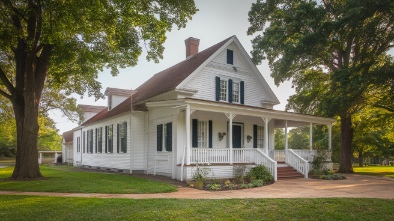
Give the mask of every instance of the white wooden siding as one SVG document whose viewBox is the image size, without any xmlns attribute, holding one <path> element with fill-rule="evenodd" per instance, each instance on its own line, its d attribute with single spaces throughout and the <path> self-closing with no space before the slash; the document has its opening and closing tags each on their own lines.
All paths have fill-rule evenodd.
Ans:
<svg viewBox="0 0 394 221">
<path fill-rule="evenodd" d="M 162 107 L 160 108 L 153 108 L 149 109 L 149 138 L 148 142 L 149 144 L 148 151 L 147 166 L 147 170 L 148 174 L 153 174 L 155 171 L 155 165 L 156 167 L 156 173 L 163 175 L 174 177 L 173 171 L 177 161 L 173 158 L 176 153 L 177 145 L 176 136 L 174 135 L 177 131 L 176 126 L 176 121 L 178 114 L 179 110 L 169 107 Z M 168 152 L 163 149 L 163 151 L 157 151 L 157 125 L 160 124 L 170 123 L 171 121 L 173 126 L 172 135 L 172 151 Z"/>
<path fill-rule="evenodd" d="M 130 125 L 130 114 L 124 114 L 119 116 L 111 118 L 105 120 L 92 125 L 87 126 L 82 129 L 82 135 L 85 130 L 85 136 L 87 137 L 87 131 L 93 129 L 93 153 L 83 153 L 83 139 L 81 135 L 81 147 L 82 165 L 90 166 L 95 167 L 101 167 L 121 169 L 130 169 L 130 131 L 127 132 L 127 153 L 117 153 L 117 125 L 125 122 Z M 105 126 L 110 126 L 113 125 L 113 153 L 105 153 Z M 95 153 L 95 142 L 96 138 L 95 129 L 102 127 L 102 153 Z M 87 149 L 87 140 L 85 137 L 86 147 Z M 129 127 L 128 125 L 128 131 Z"/>
<path fill-rule="evenodd" d="M 260 74 L 252 71 L 246 66 L 244 61 L 240 58 L 238 50 L 230 45 L 228 48 L 234 50 L 234 65 L 227 64 L 227 49 L 224 50 L 205 67 L 188 82 L 186 83 L 185 88 L 194 89 L 199 90 L 192 98 L 215 101 L 215 77 L 218 76 L 222 79 L 233 79 L 233 81 L 244 81 L 244 105 L 262 107 L 261 100 L 270 100 L 266 90 L 272 90 L 269 88 L 264 88 L 256 74 Z M 233 66 L 237 67 L 237 71 L 233 70 Z M 272 106 L 267 107 L 272 109 Z"/>
<path fill-rule="evenodd" d="M 129 127 L 127 128 L 131 128 L 131 162 L 132 164 L 130 169 L 133 170 L 146 170 L 146 163 L 147 155 L 146 157 L 147 149 L 145 145 L 145 112 L 134 112 L 131 119 L 131 123 Z"/>
</svg>

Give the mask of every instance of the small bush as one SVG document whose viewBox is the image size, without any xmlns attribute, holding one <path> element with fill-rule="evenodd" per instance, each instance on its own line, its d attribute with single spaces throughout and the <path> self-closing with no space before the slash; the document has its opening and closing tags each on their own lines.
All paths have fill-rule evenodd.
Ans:
<svg viewBox="0 0 394 221">
<path fill-rule="evenodd" d="M 267 182 L 274 181 L 274 178 L 270 172 L 266 167 L 262 165 L 258 165 L 258 166 L 251 168 L 247 176 L 250 180 L 262 180 L 263 182 Z"/>
<path fill-rule="evenodd" d="M 247 168 L 246 165 L 242 165 L 240 166 L 234 166 L 233 169 L 233 176 L 238 182 L 239 183 L 244 183 L 244 179 L 246 172 Z"/>
<path fill-rule="evenodd" d="M 222 186 L 221 185 L 216 183 L 211 183 L 213 184 L 207 184 L 207 189 L 215 191 L 221 190 Z"/>
<path fill-rule="evenodd" d="M 260 187 L 264 185 L 264 181 L 262 180 L 254 180 L 250 183 L 252 183 L 254 187 Z"/>
</svg>

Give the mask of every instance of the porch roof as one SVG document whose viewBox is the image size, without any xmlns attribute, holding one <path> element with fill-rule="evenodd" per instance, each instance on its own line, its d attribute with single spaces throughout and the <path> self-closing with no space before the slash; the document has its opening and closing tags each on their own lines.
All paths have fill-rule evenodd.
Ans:
<svg viewBox="0 0 394 221">
<path fill-rule="evenodd" d="M 186 99 L 175 100 L 171 102 L 166 101 L 150 102 L 147 103 L 147 107 L 156 107 L 165 106 L 182 107 L 187 104 L 188 104 L 192 110 L 201 111 L 212 112 L 216 114 L 221 113 L 231 113 L 239 115 L 242 115 L 245 119 L 259 117 L 259 118 L 266 117 L 271 119 L 275 119 L 275 128 L 284 128 L 287 120 L 287 127 L 295 127 L 309 125 L 310 123 L 314 124 L 318 124 L 327 125 L 336 122 L 337 120 L 333 118 L 329 118 L 317 116 L 284 111 L 278 110 L 269 109 L 261 107 L 251 106 L 239 104 L 210 101 L 191 98 L 184 98 Z M 254 119 L 250 119 L 251 121 L 256 120 Z"/>
</svg>

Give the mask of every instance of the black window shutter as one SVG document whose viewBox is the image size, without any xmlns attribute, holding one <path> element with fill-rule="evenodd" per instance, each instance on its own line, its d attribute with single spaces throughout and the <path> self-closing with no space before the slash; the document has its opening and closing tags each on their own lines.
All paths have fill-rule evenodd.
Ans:
<svg viewBox="0 0 394 221">
<path fill-rule="evenodd" d="M 232 103 L 233 99 L 233 83 L 232 79 L 229 79 L 228 82 L 228 99 L 229 103 Z"/>
<path fill-rule="evenodd" d="M 93 129 L 91 129 L 90 132 L 90 153 L 93 153 Z"/>
<path fill-rule="evenodd" d="M 192 119 L 192 147 L 198 147 L 198 120 L 196 119 Z"/>
<path fill-rule="evenodd" d="M 105 126 L 105 153 L 109 152 L 108 151 L 108 126 Z"/>
<path fill-rule="evenodd" d="M 253 141 L 253 148 L 257 148 L 257 125 L 253 125 L 253 139 L 252 137 Z"/>
<path fill-rule="evenodd" d="M 83 153 L 85 153 L 86 144 L 85 143 L 85 130 L 83 133 Z"/>
<path fill-rule="evenodd" d="M 209 129 L 209 148 L 212 148 L 213 146 L 212 137 L 213 139 L 212 134 L 212 120 L 209 120 L 209 124 L 208 127 L 209 125 L 208 131 Z"/>
<path fill-rule="evenodd" d="M 127 152 L 127 122 L 124 122 L 123 125 L 124 133 L 124 137 L 125 135 L 124 139 L 122 139 L 121 147 L 121 151 L 125 153 Z"/>
<path fill-rule="evenodd" d="M 215 85 L 216 89 L 215 87 L 216 91 L 216 98 L 215 96 L 216 101 L 220 101 L 220 77 L 216 76 L 215 79 Z"/>
<path fill-rule="evenodd" d="M 97 153 L 98 149 L 98 128 L 95 128 L 95 153 Z"/>
<path fill-rule="evenodd" d="M 228 49 L 227 50 L 227 64 L 233 64 L 233 51 Z"/>
<path fill-rule="evenodd" d="M 160 124 L 158 125 L 157 126 L 157 151 L 162 151 L 163 139 L 163 126 L 164 125 Z"/>
<path fill-rule="evenodd" d="M 117 124 L 117 153 L 121 152 L 120 151 L 120 124 Z"/>
<path fill-rule="evenodd" d="M 240 103 L 243 104 L 244 104 L 244 81 L 241 81 L 240 84 Z"/>
<path fill-rule="evenodd" d="M 172 151 L 172 123 L 167 123 L 167 133 L 166 140 L 167 138 L 166 145 L 167 145 L 166 147 L 166 151 Z"/>
<path fill-rule="evenodd" d="M 110 149 L 110 153 L 113 153 L 113 143 L 114 135 L 113 137 L 114 132 L 113 127 L 113 123 L 111 126 L 111 132 L 110 137 L 111 135 Z"/>
</svg>

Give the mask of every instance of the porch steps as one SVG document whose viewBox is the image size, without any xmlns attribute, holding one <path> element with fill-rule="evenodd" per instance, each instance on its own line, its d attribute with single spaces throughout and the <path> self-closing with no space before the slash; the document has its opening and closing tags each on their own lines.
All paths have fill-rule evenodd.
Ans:
<svg viewBox="0 0 394 221">
<path fill-rule="evenodd" d="M 293 168 L 287 165 L 288 164 L 280 163 L 278 162 L 277 172 L 277 176 L 278 180 L 289 179 L 302 178 L 305 176 L 303 175 Z"/>
</svg>

